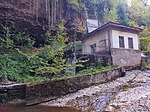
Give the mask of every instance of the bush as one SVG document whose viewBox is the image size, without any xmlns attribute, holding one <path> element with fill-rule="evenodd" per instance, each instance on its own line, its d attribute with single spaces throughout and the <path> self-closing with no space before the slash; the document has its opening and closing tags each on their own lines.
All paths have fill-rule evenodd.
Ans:
<svg viewBox="0 0 150 112">
<path fill-rule="evenodd" d="M 17 82 L 33 82 L 34 80 L 34 82 L 44 79 L 38 76 L 32 76 L 30 70 L 30 66 L 27 59 L 25 59 L 27 58 L 19 54 L 15 51 L 11 51 L 11 54 L 1 54 L 0 57 L 0 77 L 5 76 L 7 76 L 9 80 Z"/>
<path fill-rule="evenodd" d="M 18 32 L 20 33 L 16 33 L 11 30 L 12 29 L 8 27 L 4 27 L 3 25 L 1 32 L 0 41 L 0 49 L 11 49 L 19 47 L 32 47 L 34 43 L 34 40 L 28 35 L 23 32 L 24 33 Z"/>
<path fill-rule="evenodd" d="M 141 46 L 141 50 L 144 51 L 150 51 L 150 37 L 142 37 L 141 39 L 140 37 Z"/>
</svg>

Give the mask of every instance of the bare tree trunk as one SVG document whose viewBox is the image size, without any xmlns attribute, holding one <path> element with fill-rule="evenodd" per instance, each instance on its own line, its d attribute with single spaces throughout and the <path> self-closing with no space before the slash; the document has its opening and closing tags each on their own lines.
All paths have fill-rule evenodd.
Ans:
<svg viewBox="0 0 150 112">
<path fill-rule="evenodd" d="M 54 11 L 54 1 L 52 0 L 51 3 L 51 25 L 53 24 L 53 20 L 54 16 L 53 18 L 54 14 L 53 15 Z"/>
<path fill-rule="evenodd" d="M 62 0 L 60 0 L 59 3 L 59 18 L 61 21 L 62 17 L 62 13 L 61 15 L 62 11 L 62 2 L 63 4 Z"/>
<path fill-rule="evenodd" d="M 48 13 L 48 0 L 45 0 L 46 10 L 46 16 Z"/>
</svg>

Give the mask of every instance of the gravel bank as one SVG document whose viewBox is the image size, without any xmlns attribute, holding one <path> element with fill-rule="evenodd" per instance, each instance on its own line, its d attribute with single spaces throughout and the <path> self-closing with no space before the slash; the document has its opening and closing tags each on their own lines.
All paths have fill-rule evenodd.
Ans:
<svg viewBox="0 0 150 112">
<path fill-rule="evenodd" d="M 149 112 L 150 110 L 150 71 L 145 71 L 133 70 L 135 71 L 131 71 L 127 72 L 125 77 L 118 78 L 117 80 L 103 84 L 98 85 L 83 89 L 78 91 L 78 92 L 64 96 L 55 100 L 45 103 L 41 104 L 43 105 L 56 106 L 66 106 L 73 107 L 77 108 L 82 109 L 83 112 L 104 112 L 102 111 L 115 112 Z"/>
</svg>

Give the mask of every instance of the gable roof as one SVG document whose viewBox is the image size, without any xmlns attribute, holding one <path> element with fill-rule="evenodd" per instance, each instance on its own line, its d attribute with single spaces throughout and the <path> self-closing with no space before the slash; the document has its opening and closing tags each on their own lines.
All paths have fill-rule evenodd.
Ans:
<svg viewBox="0 0 150 112">
<path fill-rule="evenodd" d="M 109 22 L 107 23 L 93 31 L 89 33 L 80 40 L 83 40 L 91 36 L 92 35 L 96 34 L 96 33 L 101 31 L 105 29 L 110 27 L 114 27 L 119 28 L 126 29 L 138 32 L 142 32 L 143 30 L 143 29 L 136 27 L 124 25 L 117 23 L 111 22 Z"/>
</svg>

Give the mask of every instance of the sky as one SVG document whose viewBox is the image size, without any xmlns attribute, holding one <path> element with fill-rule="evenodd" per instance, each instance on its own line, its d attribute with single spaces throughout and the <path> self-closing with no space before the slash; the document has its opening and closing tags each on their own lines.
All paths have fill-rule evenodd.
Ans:
<svg viewBox="0 0 150 112">
<path fill-rule="evenodd" d="M 148 5 L 150 5 L 150 0 L 148 0 Z"/>
</svg>

